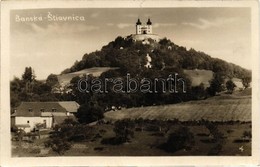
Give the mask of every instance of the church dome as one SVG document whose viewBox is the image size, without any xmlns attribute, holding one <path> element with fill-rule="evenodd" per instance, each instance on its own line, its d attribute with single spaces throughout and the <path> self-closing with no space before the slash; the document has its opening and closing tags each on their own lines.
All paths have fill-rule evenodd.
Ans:
<svg viewBox="0 0 260 167">
<path fill-rule="evenodd" d="M 152 23 L 150 19 L 151 18 L 148 18 L 147 25 L 152 25 Z"/>
<path fill-rule="evenodd" d="M 142 24 L 139 18 L 138 17 L 138 22 L 137 20 L 136 25 L 141 25 Z"/>
</svg>

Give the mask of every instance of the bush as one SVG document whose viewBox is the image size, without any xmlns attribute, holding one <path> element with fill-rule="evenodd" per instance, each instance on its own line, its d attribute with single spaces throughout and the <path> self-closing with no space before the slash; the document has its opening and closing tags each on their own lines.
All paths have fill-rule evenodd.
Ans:
<svg viewBox="0 0 260 167">
<path fill-rule="evenodd" d="M 149 125 L 144 129 L 147 131 L 152 131 L 156 132 L 160 131 L 160 130 L 159 126 L 155 125 Z"/>
<path fill-rule="evenodd" d="M 228 129 L 227 132 L 229 134 L 235 131 L 231 129 Z"/>
<path fill-rule="evenodd" d="M 222 143 L 219 143 L 217 144 L 209 150 L 208 155 L 219 155 L 220 151 L 221 152 L 223 145 L 222 147 Z"/>
<path fill-rule="evenodd" d="M 97 151 L 103 151 L 104 149 L 104 147 L 95 147 L 94 150 Z"/>
<path fill-rule="evenodd" d="M 166 135 L 162 132 L 154 132 L 156 133 L 152 133 L 151 136 L 164 137 Z"/>
<path fill-rule="evenodd" d="M 243 138 L 246 138 L 251 139 L 252 138 L 252 134 L 251 131 L 244 131 L 243 134 Z"/>
<path fill-rule="evenodd" d="M 92 128 L 86 125 L 81 125 L 75 122 L 70 120 L 67 120 L 62 123 L 63 124 L 57 125 L 54 129 L 54 133 L 53 131 L 50 135 L 49 141 L 48 139 L 45 143 L 45 147 L 51 147 L 53 151 L 58 153 L 60 155 L 64 154 L 65 152 L 71 148 L 71 142 L 76 141 L 80 141 L 84 140 L 89 139 L 92 137 L 93 133 Z"/>
<path fill-rule="evenodd" d="M 170 134 L 166 143 L 162 145 L 162 148 L 169 152 L 175 152 L 181 149 L 186 149 L 188 150 L 192 148 L 192 147 L 195 143 L 194 137 L 193 133 L 190 132 L 189 128 L 185 127 L 181 127 L 174 132 Z"/>
<path fill-rule="evenodd" d="M 115 122 L 114 129 L 113 129 L 116 135 L 117 140 L 121 141 L 122 143 L 127 142 L 129 142 L 131 137 L 132 139 L 134 136 L 134 122 L 129 119 L 123 119 L 125 120 L 120 120 Z"/>
<path fill-rule="evenodd" d="M 103 129 L 101 129 L 99 130 L 100 134 L 105 134 L 107 131 Z"/>
<path fill-rule="evenodd" d="M 124 143 L 121 138 L 112 137 L 110 138 L 105 138 L 101 140 L 101 144 L 108 145 L 118 145 Z"/>
<path fill-rule="evenodd" d="M 213 136 L 213 140 L 215 141 L 219 141 L 223 139 L 224 139 L 224 134 L 222 133 L 218 130 L 218 126 L 215 124 L 217 123 L 207 122 L 206 121 L 205 125 L 208 130 L 209 130 L 211 135 Z"/>
<path fill-rule="evenodd" d="M 237 139 L 233 140 L 233 143 L 249 143 L 251 141 L 248 139 Z"/>
<path fill-rule="evenodd" d="M 58 153 L 59 155 L 63 155 L 65 152 L 71 148 L 71 143 L 66 140 L 67 139 L 54 138 L 50 140 L 49 139 L 46 143 L 45 141 L 45 147 L 51 147 L 53 151 Z"/>
<path fill-rule="evenodd" d="M 37 148 L 33 149 L 29 152 L 35 154 L 39 154 L 41 152 L 40 148 Z"/>
<path fill-rule="evenodd" d="M 212 142 L 213 142 L 217 143 L 209 150 L 208 155 L 219 155 L 220 151 L 221 152 L 223 145 L 225 142 L 224 134 L 219 131 L 218 128 L 217 124 L 215 123 L 209 122 L 205 122 L 205 126 L 207 127 L 210 132 L 210 133 L 213 137 Z"/>
</svg>

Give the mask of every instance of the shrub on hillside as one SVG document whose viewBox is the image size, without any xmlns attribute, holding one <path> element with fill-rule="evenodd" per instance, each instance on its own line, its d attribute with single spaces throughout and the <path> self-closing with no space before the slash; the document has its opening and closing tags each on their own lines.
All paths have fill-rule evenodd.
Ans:
<svg viewBox="0 0 260 167">
<path fill-rule="evenodd" d="M 243 138 L 251 139 L 252 138 L 252 134 L 251 131 L 244 131 L 243 134 Z"/>
<path fill-rule="evenodd" d="M 123 143 L 125 142 L 129 142 L 131 137 L 132 139 L 134 136 L 134 122 L 129 119 L 125 119 L 123 120 L 119 120 L 115 122 L 114 129 L 113 129 L 116 135 L 116 138 Z"/>
<path fill-rule="evenodd" d="M 52 138 L 46 142 L 45 143 L 45 147 L 51 147 L 53 151 L 58 153 L 59 155 L 63 155 L 65 152 L 71 148 L 71 143 L 69 142 L 64 138 Z"/>
<path fill-rule="evenodd" d="M 51 133 L 49 138 L 45 143 L 45 147 L 49 147 L 52 148 L 53 151 L 58 153 L 60 155 L 64 154 L 65 152 L 71 148 L 71 143 L 88 139 L 90 139 L 93 134 L 92 128 L 88 126 L 79 124 L 78 123 L 71 120 L 65 120 L 62 124 L 58 125 L 54 128 L 54 132 Z"/>
<path fill-rule="evenodd" d="M 224 134 L 220 132 L 216 123 L 210 122 L 206 121 L 208 122 L 205 122 L 205 123 L 206 128 L 210 131 L 210 135 L 214 138 L 211 140 L 216 144 L 209 150 L 208 155 L 219 155 L 225 142 Z"/>
<path fill-rule="evenodd" d="M 184 149 L 190 150 L 195 143 L 194 136 L 192 132 L 190 132 L 190 129 L 186 127 L 181 127 L 174 132 L 169 135 L 167 142 L 162 145 L 162 148 L 167 151 L 170 152 L 175 152 L 179 150 Z"/>
</svg>

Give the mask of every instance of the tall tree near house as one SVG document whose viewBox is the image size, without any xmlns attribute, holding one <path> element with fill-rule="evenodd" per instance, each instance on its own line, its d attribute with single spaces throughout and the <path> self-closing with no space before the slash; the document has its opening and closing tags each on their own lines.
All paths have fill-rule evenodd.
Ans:
<svg viewBox="0 0 260 167">
<path fill-rule="evenodd" d="M 210 87 L 207 89 L 209 94 L 212 96 L 214 96 L 218 93 L 224 90 L 223 83 L 224 85 L 224 78 L 221 74 L 217 73 L 214 73 L 214 77 L 210 82 Z"/>
<path fill-rule="evenodd" d="M 31 67 L 26 67 L 24 72 L 22 76 L 22 79 L 25 84 L 25 89 L 27 93 L 32 93 L 33 89 L 33 84 L 34 86 L 33 80 L 34 82 L 36 77 L 33 70 Z"/>
<path fill-rule="evenodd" d="M 236 86 L 234 82 L 230 79 L 230 81 L 229 79 L 226 83 L 226 87 L 228 91 L 228 93 L 232 94 Z"/>
<path fill-rule="evenodd" d="M 35 80 L 36 77 L 32 68 L 33 67 L 26 67 L 24 72 L 22 76 L 22 79 L 25 81 L 33 82 L 31 81 Z"/>
</svg>

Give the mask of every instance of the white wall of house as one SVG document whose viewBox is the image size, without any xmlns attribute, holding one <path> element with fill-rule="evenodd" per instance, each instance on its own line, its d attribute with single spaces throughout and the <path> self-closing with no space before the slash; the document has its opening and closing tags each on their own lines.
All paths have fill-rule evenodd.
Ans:
<svg viewBox="0 0 260 167">
<path fill-rule="evenodd" d="M 46 123 L 46 128 L 51 128 L 53 123 L 52 117 L 15 117 L 15 124 L 17 125 L 24 124 L 28 124 L 30 125 L 30 129 L 32 130 L 34 129 L 36 124 L 41 123 L 47 122 Z"/>
</svg>

